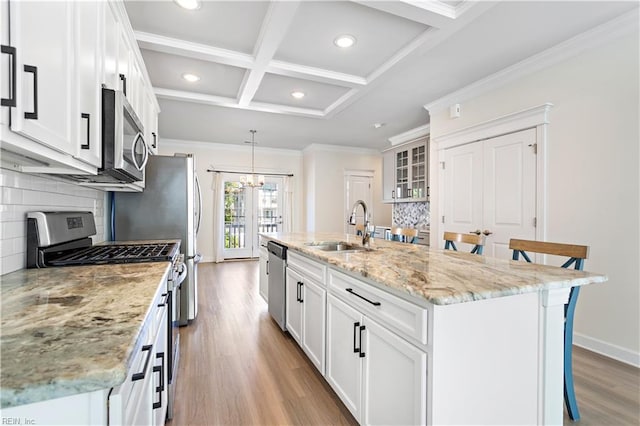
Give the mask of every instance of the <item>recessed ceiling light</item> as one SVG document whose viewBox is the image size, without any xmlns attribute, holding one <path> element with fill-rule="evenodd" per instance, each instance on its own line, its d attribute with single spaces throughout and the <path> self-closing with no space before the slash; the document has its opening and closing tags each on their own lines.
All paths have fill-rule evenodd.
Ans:
<svg viewBox="0 0 640 426">
<path fill-rule="evenodd" d="M 300 99 L 304 97 L 305 95 L 305 93 L 300 91 L 295 91 L 291 93 L 291 96 L 297 99 Z"/>
<path fill-rule="evenodd" d="M 200 9 L 201 5 L 200 0 L 174 0 L 176 4 L 185 9 L 190 10 L 195 10 Z"/>
<path fill-rule="evenodd" d="M 339 47 L 343 48 L 347 48 L 350 47 L 355 44 L 356 40 L 354 36 L 348 35 L 341 35 L 334 39 L 334 44 Z"/>
<path fill-rule="evenodd" d="M 187 81 L 192 83 L 200 80 L 200 77 L 194 74 L 188 73 L 184 73 L 183 75 L 182 73 L 182 78 Z"/>
</svg>

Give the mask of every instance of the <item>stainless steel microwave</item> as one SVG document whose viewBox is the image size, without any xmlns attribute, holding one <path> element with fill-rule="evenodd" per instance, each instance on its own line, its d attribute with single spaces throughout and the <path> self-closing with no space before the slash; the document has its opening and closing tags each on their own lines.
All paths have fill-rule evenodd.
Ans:
<svg viewBox="0 0 640 426">
<path fill-rule="evenodd" d="M 96 182 L 110 182 L 129 183 L 143 180 L 145 167 L 148 157 L 148 149 L 144 137 L 144 127 L 123 92 L 102 88 L 102 165 L 98 176 L 94 177 Z"/>
</svg>

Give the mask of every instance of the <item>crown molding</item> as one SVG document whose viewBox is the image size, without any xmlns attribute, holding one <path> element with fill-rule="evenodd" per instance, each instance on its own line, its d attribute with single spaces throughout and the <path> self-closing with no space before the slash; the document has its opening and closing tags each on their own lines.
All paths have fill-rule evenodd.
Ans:
<svg viewBox="0 0 640 426">
<path fill-rule="evenodd" d="M 245 153 L 249 151 L 245 144 L 240 145 L 233 143 L 227 143 L 185 140 L 161 138 L 160 142 L 161 146 L 176 147 L 183 149 L 190 147 L 199 149 L 220 150 L 231 152 Z M 255 149 L 256 153 L 273 154 L 279 154 L 294 157 L 302 157 L 302 151 L 290 149 L 265 147 L 259 147 L 257 145 Z"/>
<path fill-rule="evenodd" d="M 448 108 L 451 104 L 460 103 L 501 87 L 509 83 L 568 59 L 581 53 L 612 41 L 638 29 L 638 10 L 637 8 L 618 17 L 546 50 L 521 61 L 515 64 L 449 94 L 432 102 L 425 104 L 424 108 L 432 114 Z"/>
<path fill-rule="evenodd" d="M 319 144 L 315 143 L 309 145 L 302 150 L 304 154 L 308 153 L 317 152 L 343 152 L 359 154 L 378 155 L 381 153 L 378 150 L 367 148 L 354 147 L 337 145 L 323 144 Z"/>
<path fill-rule="evenodd" d="M 429 134 L 430 130 L 430 124 L 426 124 L 409 130 L 397 135 L 393 136 L 388 139 L 392 146 L 395 146 L 403 143 L 412 141 L 418 138 L 423 137 Z"/>
<path fill-rule="evenodd" d="M 431 143 L 435 144 L 438 150 L 447 148 L 475 141 L 497 136 L 549 123 L 549 114 L 553 106 L 550 102 L 545 104 L 530 108 L 493 119 L 445 134 L 431 138 Z"/>
</svg>

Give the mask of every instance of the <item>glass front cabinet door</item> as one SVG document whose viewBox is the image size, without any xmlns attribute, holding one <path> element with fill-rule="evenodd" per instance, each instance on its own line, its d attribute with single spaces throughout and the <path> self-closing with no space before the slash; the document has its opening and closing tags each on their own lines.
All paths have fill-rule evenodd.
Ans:
<svg viewBox="0 0 640 426">
<path fill-rule="evenodd" d="M 428 169 L 429 160 L 428 151 L 429 137 L 428 135 L 393 150 L 387 151 L 383 156 L 384 163 L 383 178 L 384 193 L 383 196 L 383 202 L 409 202 L 428 201 L 429 193 L 429 185 L 428 181 L 429 167 Z M 390 167 L 392 162 L 393 167 Z"/>
</svg>

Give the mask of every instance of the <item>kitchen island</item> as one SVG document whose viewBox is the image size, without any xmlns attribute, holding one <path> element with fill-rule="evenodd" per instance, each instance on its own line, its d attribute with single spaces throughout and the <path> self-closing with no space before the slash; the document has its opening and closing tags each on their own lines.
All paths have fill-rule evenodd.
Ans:
<svg viewBox="0 0 640 426">
<path fill-rule="evenodd" d="M 109 392 L 124 383 L 132 368 L 138 369 L 139 349 L 157 334 L 162 338 L 167 332 L 159 309 L 171 266 L 169 262 L 136 263 L 19 270 L 1 277 L 1 324 L 0 345 L 2 364 L 0 372 L 0 405 L 3 417 L 31 419 L 37 424 L 107 424 L 107 402 Z"/>
<path fill-rule="evenodd" d="M 362 238 L 353 235 L 309 233 L 261 233 L 262 243 L 268 239 L 288 247 L 287 291 L 296 293 L 296 298 L 287 298 L 287 311 L 303 317 L 299 333 L 294 325 L 292 335 L 360 423 L 493 424 L 561 424 L 563 416 L 563 341 L 564 309 L 571 287 L 606 281 L 603 275 L 536 264 L 530 264 L 377 239 L 371 239 L 370 249 L 344 252 L 322 250 L 323 243 L 338 242 L 359 245 Z M 326 305 L 326 318 L 311 318 L 305 310 L 315 303 L 314 312 L 322 312 L 322 300 Z M 403 407 L 394 413 L 394 405 Z M 353 378 L 350 371 L 360 371 Z M 312 324 L 325 324 L 312 329 Z"/>
</svg>

